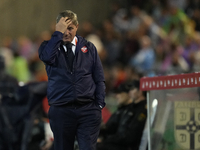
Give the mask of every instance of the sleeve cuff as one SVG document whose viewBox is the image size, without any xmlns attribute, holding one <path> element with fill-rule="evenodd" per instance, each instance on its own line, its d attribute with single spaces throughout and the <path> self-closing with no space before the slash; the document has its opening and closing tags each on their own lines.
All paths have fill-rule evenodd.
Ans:
<svg viewBox="0 0 200 150">
<path fill-rule="evenodd" d="M 52 36 L 56 36 L 62 39 L 63 39 L 63 33 L 59 31 L 55 31 L 52 35 Z"/>
</svg>

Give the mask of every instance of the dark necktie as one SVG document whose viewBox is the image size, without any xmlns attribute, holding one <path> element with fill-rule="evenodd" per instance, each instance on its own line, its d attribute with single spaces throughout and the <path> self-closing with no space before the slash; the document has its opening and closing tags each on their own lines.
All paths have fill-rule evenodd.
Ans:
<svg viewBox="0 0 200 150">
<path fill-rule="evenodd" d="M 73 52 L 72 49 L 72 43 L 68 43 L 67 45 L 66 43 L 67 51 L 67 60 L 71 71 L 72 71 L 73 63 L 74 57 L 75 57 Z"/>
</svg>

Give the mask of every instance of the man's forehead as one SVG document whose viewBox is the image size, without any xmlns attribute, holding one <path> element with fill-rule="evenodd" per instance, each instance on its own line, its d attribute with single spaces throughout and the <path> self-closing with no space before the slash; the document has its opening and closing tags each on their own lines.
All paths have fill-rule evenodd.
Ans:
<svg viewBox="0 0 200 150">
<path fill-rule="evenodd" d="M 76 24 L 75 26 L 72 22 L 68 27 L 69 28 L 75 28 L 76 26 Z"/>
</svg>

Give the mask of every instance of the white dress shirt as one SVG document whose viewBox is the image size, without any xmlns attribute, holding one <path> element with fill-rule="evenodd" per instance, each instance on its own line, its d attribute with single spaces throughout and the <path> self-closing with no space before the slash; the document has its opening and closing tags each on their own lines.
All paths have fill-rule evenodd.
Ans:
<svg viewBox="0 0 200 150">
<path fill-rule="evenodd" d="M 76 45 L 78 40 L 79 39 L 75 36 L 71 43 L 72 43 L 72 52 L 75 54 Z M 65 51 L 66 53 L 67 51 L 67 49 L 65 45 L 63 45 L 63 47 Z"/>
</svg>

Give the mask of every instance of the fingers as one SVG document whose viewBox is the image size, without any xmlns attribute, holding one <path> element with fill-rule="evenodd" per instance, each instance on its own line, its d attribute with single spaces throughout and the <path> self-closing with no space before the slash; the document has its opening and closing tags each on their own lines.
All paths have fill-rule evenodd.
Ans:
<svg viewBox="0 0 200 150">
<path fill-rule="evenodd" d="M 66 23 L 68 21 L 71 20 L 67 17 L 64 18 Z"/>
<path fill-rule="evenodd" d="M 60 31 L 60 32 L 64 33 L 66 29 L 67 29 L 70 24 L 72 24 L 71 18 L 70 20 L 68 17 L 62 17 L 56 25 L 56 31 Z"/>
<path fill-rule="evenodd" d="M 59 22 L 70 24 L 68 23 L 72 22 L 71 19 L 70 19 L 67 17 L 62 17 Z"/>
<path fill-rule="evenodd" d="M 71 19 L 70 19 L 67 17 L 64 18 L 63 16 L 59 21 L 59 22 L 57 23 L 62 24 L 68 27 L 72 22 Z"/>
<path fill-rule="evenodd" d="M 64 19 L 67 25 L 70 25 L 72 23 L 71 19 L 70 19 L 67 17 L 64 18 Z"/>
</svg>

